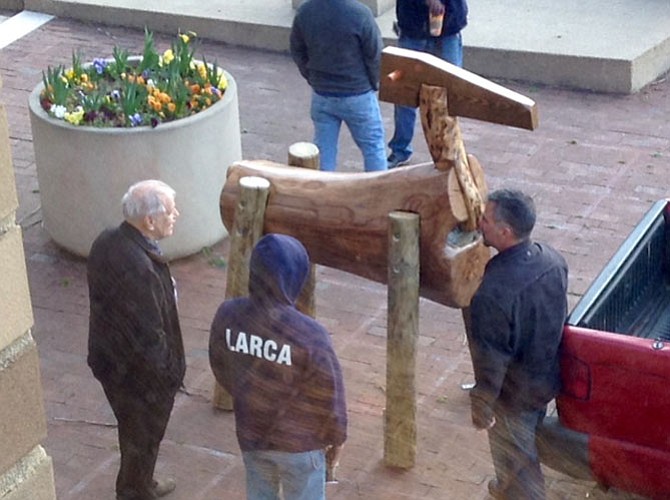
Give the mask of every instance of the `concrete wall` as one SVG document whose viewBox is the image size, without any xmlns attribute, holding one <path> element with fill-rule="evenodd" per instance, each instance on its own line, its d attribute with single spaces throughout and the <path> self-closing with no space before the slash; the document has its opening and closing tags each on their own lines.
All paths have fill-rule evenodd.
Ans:
<svg viewBox="0 0 670 500">
<path fill-rule="evenodd" d="M 368 6 L 376 18 L 388 10 L 395 7 L 395 0 L 359 0 L 363 3 Z M 292 5 L 295 10 L 304 1 L 305 0 L 292 0 Z M 5 1 L 10 1 L 8 0 L 2 0 Z"/>
<path fill-rule="evenodd" d="M 0 8 L 3 9 L 17 12 L 24 9 L 24 0 L 0 0 Z"/>
<path fill-rule="evenodd" d="M 36 344 L 31 335 L 33 320 L 25 262 L 21 228 L 15 224 L 15 215 L 18 204 L 4 103 L 0 103 L 0 369 L 0 464 L 0 499 L 5 500 L 52 500 L 56 499 L 52 462 L 40 444 L 45 437 L 47 430 L 39 368 L 39 358 Z"/>
</svg>

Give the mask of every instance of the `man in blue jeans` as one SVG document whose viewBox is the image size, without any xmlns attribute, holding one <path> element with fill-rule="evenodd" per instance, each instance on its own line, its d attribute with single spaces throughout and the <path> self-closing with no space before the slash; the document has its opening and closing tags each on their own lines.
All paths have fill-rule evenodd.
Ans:
<svg viewBox="0 0 670 500">
<path fill-rule="evenodd" d="M 370 9 L 357 0 L 305 0 L 298 9 L 294 19 L 290 37 L 290 48 L 292 56 L 301 74 L 312 88 L 311 116 L 314 126 L 314 141 L 319 149 L 321 170 L 334 171 L 337 165 L 338 142 L 341 123 L 345 122 L 355 142 L 363 154 L 365 171 L 386 170 L 385 135 L 379 104 L 376 93 L 379 82 L 382 42 L 381 34 Z"/>
<path fill-rule="evenodd" d="M 291 236 L 269 233 L 259 240 L 252 251 L 249 264 L 249 296 L 227 300 L 220 306 L 212 323 L 209 348 L 210 362 L 216 380 L 233 396 L 237 438 L 246 468 L 247 500 L 325 500 L 326 469 L 335 467 L 347 435 L 347 412 L 342 371 L 327 330 L 314 319 L 297 310 L 295 303 L 308 274 L 310 264 L 306 248 Z"/>
<path fill-rule="evenodd" d="M 429 53 L 460 67 L 462 63 L 462 45 L 461 30 L 466 26 L 468 10 L 466 0 L 397 0 L 396 6 L 397 26 L 399 32 L 398 47 Z M 413 152 L 412 144 L 416 118 L 416 108 L 396 105 L 394 109 L 395 132 L 388 145 L 391 150 L 391 154 L 388 158 L 388 168 L 394 168 L 408 163 Z M 429 16 L 431 15 L 444 15 L 442 30 L 438 36 L 431 36 L 429 28 Z"/>
</svg>

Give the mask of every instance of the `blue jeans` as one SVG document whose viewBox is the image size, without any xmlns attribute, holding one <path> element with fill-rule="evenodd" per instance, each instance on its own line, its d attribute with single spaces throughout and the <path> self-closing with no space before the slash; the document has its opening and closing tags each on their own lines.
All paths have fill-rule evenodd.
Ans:
<svg viewBox="0 0 670 500">
<path fill-rule="evenodd" d="M 313 91 L 311 106 L 311 116 L 314 126 L 314 142 L 319 149 L 321 170 L 328 171 L 335 171 L 337 163 L 338 143 L 341 124 L 344 121 L 349 129 L 353 139 L 363 154 L 365 171 L 386 170 L 386 166 L 384 129 L 378 100 L 375 91 L 370 91 L 363 94 L 348 96 L 322 96 Z"/>
<path fill-rule="evenodd" d="M 436 37 L 425 39 L 418 39 L 410 38 L 401 35 L 398 41 L 398 47 L 429 53 L 460 67 L 462 66 L 463 53 L 461 33 L 442 38 Z M 411 143 L 413 138 L 417 111 L 414 107 L 395 105 L 394 112 L 395 132 L 388 145 L 394 155 L 399 158 L 404 160 L 410 157 L 413 152 Z"/>
<path fill-rule="evenodd" d="M 284 500 L 325 500 L 325 455 L 324 450 L 316 450 L 300 453 L 292 453 L 268 450 L 242 452 L 246 470 L 247 500 L 280 500 L 280 488 L 283 493 Z"/>
<path fill-rule="evenodd" d="M 495 411 L 496 424 L 488 432 L 490 448 L 499 488 L 505 500 L 543 500 L 545 496 L 545 488 L 544 479 L 541 469 L 535 440 L 537 428 L 544 418 L 547 410 L 521 411 L 512 412 L 500 410 Z"/>
</svg>

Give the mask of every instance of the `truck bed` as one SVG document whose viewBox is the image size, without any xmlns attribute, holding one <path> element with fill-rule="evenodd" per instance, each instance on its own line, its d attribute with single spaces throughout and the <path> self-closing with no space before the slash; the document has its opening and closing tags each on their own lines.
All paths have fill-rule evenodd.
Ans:
<svg viewBox="0 0 670 500">
<path fill-rule="evenodd" d="M 653 339 L 670 340 L 670 239 L 668 225 L 668 200 L 661 200 L 655 204 L 625 241 L 577 305 L 568 319 L 567 324 L 603 331 Z"/>
</svg>

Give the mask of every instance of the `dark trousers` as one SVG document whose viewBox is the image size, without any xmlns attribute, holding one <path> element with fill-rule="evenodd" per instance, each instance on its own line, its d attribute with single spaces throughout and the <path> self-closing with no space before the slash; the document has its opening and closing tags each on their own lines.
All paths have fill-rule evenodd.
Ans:
<svg viewBox="0 0 670 500">
<path fill-rule="evenodd" d="M 545 500 L 545 485 L 535 441 L 536 430 L 546 414 L 546 410 L 522 411 L 506 411 L 498 409 L 495 413 L 496 423 L 493 428 L 488 431 L 490 447 L 500 493 L 507 500 Z"/>
<path fill-rule="evenodd" d="M 118 436 L 121 456 L 120 467 L 116 482 L 117 498 L 124 500 L 148 500 L 156 498 L 153 489 L 153 475 L 161 440 L 163 439 L 173 405 L 176 391 L 158 397 L 152 392 L 143 393 L 116 385 L 103 383 L 103 388 L 118 423 Z"/>
</svg>

